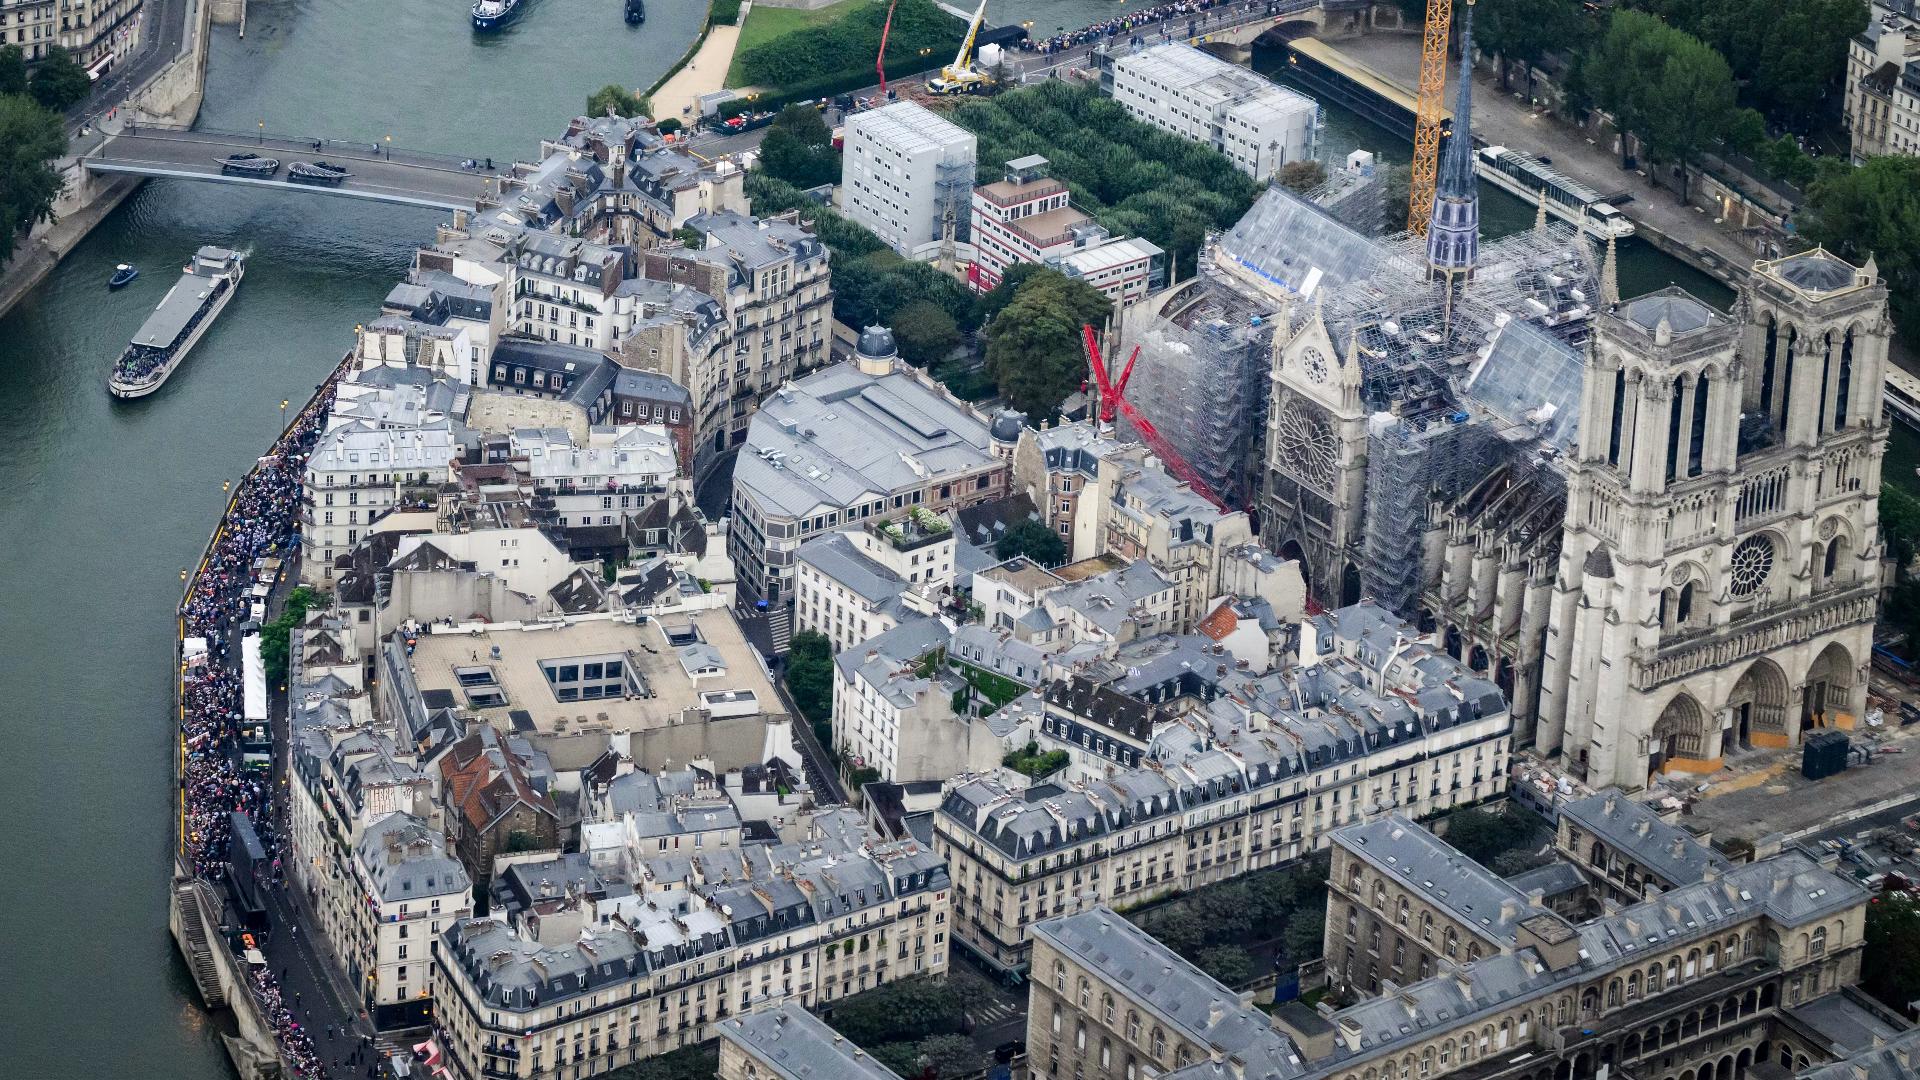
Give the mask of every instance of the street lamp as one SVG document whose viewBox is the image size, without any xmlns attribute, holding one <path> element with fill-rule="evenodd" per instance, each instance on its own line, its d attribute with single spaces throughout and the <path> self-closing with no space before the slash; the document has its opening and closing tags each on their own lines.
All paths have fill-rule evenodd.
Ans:
<svg viewBox="0 0 1920 1080">
<path fill-rule="evenodd" d="M 389 134 L 384 137 L 384 141 L 386 145 L 386 157 L 389 161 L 391 158 L 391 148 L 392 136 Z"/>
<path fill-rule="evenodd" d="M 259 136 L 259 144 L 263 146 L 264 144 L 264 118 L 258 122 Z"/>
<path fill-rule="evenodd" d="M 282 416 L 282 425 L 284 430 L 286 412 L 290 403 L 290 399 L 284 399 L 280 404 L 280 409 Z"/>
</svg>

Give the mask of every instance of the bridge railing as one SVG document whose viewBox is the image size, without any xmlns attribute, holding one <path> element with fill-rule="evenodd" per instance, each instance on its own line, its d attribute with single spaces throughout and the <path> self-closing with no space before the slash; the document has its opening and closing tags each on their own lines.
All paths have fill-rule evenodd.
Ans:
<svg viewBox="0 0 1920 1080">
<path fill-rule="evenodd" d="M 261 130 L 250 131 L 197 127 L 188 132 L 180 132 L 173 129 L 152 129 L 155 133 L 166 130 L 173 134 L 188 135 L 199 141 L 230 142 L 240 149 L 247 145 L 262 146 L 287 152 L 303 152 L 371 160 L 390 160 L 463 172 L 463 162 L 470 160 L 484 162 L 487 158 L 485 154 L 455 155 L 415 150 L 379 140 L 345 140 Z M 511 164 L 511 157 L 495 157 L 496 171 L 505 171 Z M 140 128 L 129 133 L 136 135 L 147 133 L 150 129 Z M 316 142 L 321 149 L 314 150 Z"/>
</svg>

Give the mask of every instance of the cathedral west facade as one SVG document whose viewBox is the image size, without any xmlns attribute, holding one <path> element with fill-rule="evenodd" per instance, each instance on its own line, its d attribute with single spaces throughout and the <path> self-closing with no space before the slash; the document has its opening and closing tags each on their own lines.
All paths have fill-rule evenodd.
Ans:
<svg viewBox="0 0 1920 1080">
<path fill-rule="evenodd" d="M 1579 447 L 1566 459 L 1567 509 L 1549 623 L 1535 742 L 1591 783 L 1637 789 L 1659 771 L 1713 772 L 1737 748 L 1794 746 L 1815 726 L 1851 727 L 1863 711 L 1879 585 L 1878 490 L 1888 428 L 1881 401 L 1889 341 L 1885 288 L 1871 265 L 1859 269 L 1818 250 L 1755 265 L 1728 316 L 1673 288 L 1621 303 L 1597 318 L 1582 391 Z"/>
</svg>

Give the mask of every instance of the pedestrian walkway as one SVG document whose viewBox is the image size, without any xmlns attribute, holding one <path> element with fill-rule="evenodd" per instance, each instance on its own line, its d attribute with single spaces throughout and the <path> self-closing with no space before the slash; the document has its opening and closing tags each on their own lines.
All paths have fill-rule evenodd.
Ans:
<svg viewBox="0 0 1920 1080">
<path fill-rule="evenodd" d="M 992 1027 L 1019 1015 L 1021 1011 L 1009 1002 L 997 1001 L 990 1005 L 970 1011 L 966 1014 L 969 1021 L 977 1028 Z"/>
<path fill-rule="evenodd" d="M 721 90 L 733 60 L 740 32 L 751 9 L 751 0 L 742 0 L 734 25 L 713 25 L 693 58 L 676 72 L 652 94 L 655 120 L 677 119 L 689 125 L 699 119 L 698 101 L 701 96 Z"/>
</svg>

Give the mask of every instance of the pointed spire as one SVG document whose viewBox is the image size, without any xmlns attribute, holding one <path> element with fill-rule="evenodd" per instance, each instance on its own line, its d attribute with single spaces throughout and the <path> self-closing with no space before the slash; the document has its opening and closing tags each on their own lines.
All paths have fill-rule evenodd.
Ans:
<svg viewBox="0 0 1920 1080">
<path fill-rule="evenodd" d="M 1461 33 L 1462 59 L 1458 76 L 1452 131 L 1442 157 L 1428 232 L 1428 255 L 1430 280 L 1470 278 L 1477 261 L 1479 211 L 1472 136 L 1471 113 L 1473 0 L 1467 0 L 1462 16 Z"/>
<path fill-rule="evenodd" d="M 1878 280 L 1879 276 L 1875 254 L 1870 252 L 1861 270 L 1867 283 L 1870 284 Z"/>
<path fill-rule="evenodd" d="M 1613 237 L 1609 236 L 1599 282 L 1600 297 L 1603 304 L 1612 305 L 1620 302 L 1618 275 L 1616 242 Z"/>
<path fill-rule="evenodd" d="M 1535 233 L 1544 234 L 1548 227 L 1548 218 L 1544 195 L 1537 204 L 1536 216 L 1533 228 Z"/>
</svg>

